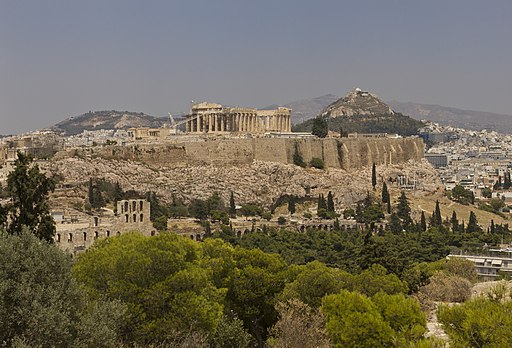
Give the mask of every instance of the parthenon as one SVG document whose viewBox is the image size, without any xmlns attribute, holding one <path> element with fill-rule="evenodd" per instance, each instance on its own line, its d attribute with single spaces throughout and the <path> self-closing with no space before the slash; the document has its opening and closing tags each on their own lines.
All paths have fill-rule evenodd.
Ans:
<svg viewBox="0 0 512 348">
<path fill-rule="evenodd" d="M 186 117 L 186 129 L 187 133 L 223 133 L 227 132 L 250 133 L 281 132 L 291 132 L 291 109 L 280 107 L 274 110 L 260 110 L 252 108 L 236 107 L 225 107 L 219 104 L 206 102 L 202 102 L 193 105 L 191 114 Z"/>
</svg>

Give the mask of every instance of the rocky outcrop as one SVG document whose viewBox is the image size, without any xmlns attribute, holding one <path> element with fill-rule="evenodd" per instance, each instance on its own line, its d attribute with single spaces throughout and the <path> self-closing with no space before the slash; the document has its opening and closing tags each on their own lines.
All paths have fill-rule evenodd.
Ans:
<svg viewBox="0 0 512 348">
<path fill-rule="evenodd" d="M 257 161 L 243 165 L 227 165 L 223 166 L 201 165 L 178 167 L 173 166 L 156 168 L 135 161 L 109 159 L 86 156 L 82 158 L 74 157 L 53 160 L 46 165 L 46 169 L 60 175 L 65 183 L 81 183 L 81 190 L 66 190 L 68 203 L 74 199 L 68 195 L 76 194 L 76 202 L 83 202 L 87 188 L 86 182 L 91 178 L 103 178 L 113 182 L 119 182 L 125 191 L 131 189 L 141 192 L 154 191 L 169 202 L 173 194 L 186 202 L 193 198 L 205 199 L 214 192 L 218 192 L 227 203 L 232 190 L 238 204 L 253 202 L 268 206 L 282 195 L 289 195 L 317 197 L 319 193 L 327 194 L 328 190 L 334 193 L 337 207 L 341 208 L 363 199 L 371 187 L 371 166 L 356 170 L 347 170 L 331 168 L 324 170 L 309 168 L 305 169 L 294 165 L 273 162 Z M 399 175 L 413 177 L 420 183 L 422 191 L 433 192 L 440 186 L 435 171 L 425 160 L 411 161 L 398 164 L 377 165 L 379 187 L 382 179 L 394 183 Z M 388 184 L 392 190 L 394 184 Z"/>
<path fill-rule="evenodd" d="M 356 169 L 369 166 L 374 162 L 378 164 L 396 164 L 413 160 L 423 159 L 424 145 L 421 138 L 410 138 L 377 138 L 287 139 L 270 139 L 266 138 L 209 140 L 166 144 L 139 144 L 123 146 L 110 146 L 68 150 L 57 155 L 56 158 L 77 157 L 84 157 L 88 156 L 107 159 L 127 160 L 145 163 L 155 167 L 180 167 L 194 165 L 211 165 L 218 166 L 249 165 L 254 161 L 264 161 L 285 164 L 292 164 L 295 151 L 299 151 L 305 162 L 309 162 L 314 157 L 322 159 L 329 168 Z"/>
<path fill-rule="evenodd" d="M 376 95 L 358 88 L 355 88 L 344 97 L 334 102 L 325 108 L 320 115 L 335 118 L 341 116 L 365 115 L 369 116 L 387 114 L 395 114 L 389 106 L 379 99 Z"/>
</svg>

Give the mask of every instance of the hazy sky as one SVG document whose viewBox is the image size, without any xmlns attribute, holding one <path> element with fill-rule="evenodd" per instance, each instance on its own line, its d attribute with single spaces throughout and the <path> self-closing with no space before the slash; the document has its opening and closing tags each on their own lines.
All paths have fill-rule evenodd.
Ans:
<svg viewBox="0 0 512 348">
<path fill-rule="evenodd" d="M 143 112 L 157 116 L 188 110 L 190 101 L 208 100 L 227 104 L 259 107 L 332 93 L 342 96 L 355 86 L 372 91 L 385 100 L 411 101 L 512 114 L 512 1 L 470 0 L 411 1 L 233 0 L 218 1 L 82 0 L 0 0 L 0 134 L 15 133 L 40 128 L 88 111 L 111 109 Z"/>
</svg>

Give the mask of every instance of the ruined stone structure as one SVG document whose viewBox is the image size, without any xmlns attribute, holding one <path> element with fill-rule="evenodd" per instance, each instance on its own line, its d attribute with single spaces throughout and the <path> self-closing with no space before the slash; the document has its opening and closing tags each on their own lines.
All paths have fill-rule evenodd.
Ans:
<svg viewBox="0 0 512 348">
<path fill-rule="evenodd" d="M 83 251 L 94 243 L 98 238 L 104 238 L 119 235 L 124 233 L 136 231 L 148 235 L 154 235 L 156 232 L 150 221 L 150 203 L 145 200 L 139 199 L 131 199 L 117 202 L 117 210 L 115 214 L 111 215 L 102 215 L 68 214 L 60 212 L 54 212 L 53 215 L 56 222 L 56 234 L 54 238 L 55 243 L 62 249 L 71 252 L 75 254 Z"/>
<path fill-rule="evenodd" d="M 26 136 L 19 136 L 7 138 L 0 141 L 0 164 L 7 162 L 17 160 L 17 153 L 20 152 L 27 155 L 31 155 L 35 158 L 40 158 L 51 157 L 58 151 L 63 150 L 64 142 L 62 138 L 53 132 L 43 132 L 41 133 L 36 133 Z"/>
<path fill-rule="evenodd" d="M 291 109 L 280 107 L 274 110 L 260 110 L 252 108 L 234 107 L 225 107 L 219 104 L 214 103 L 202 102 L 193 105 L 191 114 L 186 117 L 186 131 L 189 133 L 227 133 L 225 132 L 248 133 L 283 132 L 291 132 Z"/>
</svg>

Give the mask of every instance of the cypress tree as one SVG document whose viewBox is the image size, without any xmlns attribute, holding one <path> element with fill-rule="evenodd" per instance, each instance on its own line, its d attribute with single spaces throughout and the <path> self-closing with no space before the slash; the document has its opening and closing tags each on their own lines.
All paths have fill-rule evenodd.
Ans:
<svg viewBox="0 0 512 348">
<path fill-rule="evenodd" d="M 390 214 L 391 214 L 391 206 L 390 199 L 388 199 L 387 204 L 387 213 Z"/>
<path fill-rule="evenodd" d="M 371 181 L 372 179 L 372 185 L 374 191 L 376 188 L 377 181 L 376 174 L 376 166 L 375 162 L 373 162 L 372 167 L 372 176 Z"/>
<path fill-rule="evenodd" d="M 490 231 L 490 233 L 494 234 L 496 231 L 494 222 L 491 218 Z"/>
<path fill-rule="evenodd" d="M 410 218 L 411 209 L 404 191 L 402 191 L 399 200 L 397 207 L 397 215 L 403 222 L 405 226 L 409 226 L 412 221 L 411 216 Z"/>
<path fill-rule="evenodd" d="M 382 188 L 382 203 L 386 203 L 388 202 L 390 198 L 389 193 L 386 182 L 384 180 Z"/>
<path fill-rule="evenodd" d="M 296 203 L 295 196 L 290 196 L 288 200 L 288 211 L 291 213 L 289 214 L 294 214 L 296 210 Z"/>
<path fill-rule="evenodd" d="M 435 223 L 436 226 L 441 226 L 442 224 L 442 218 L 440 210 L 440 205 L 438 200 L 436 200 L 435 213 L 434 215 Z"/>
<path fill-rule="evenodd" d="M 420 225 L 421 229 L 419 229 L 423 232 L 425 232 L 427 228 L 426 221 L 425 213 L 423 210 L 421 213 Z"/>
<path fill-rule="evenodd" d="M 327 203 L 325 198 L 323 194 L 320 194 L 318 199 L 317 210 L 318 211 L 322 209 L 327 210 Z"/>
<path fill-rule="evenodd" d="M 335 210 L 333 198 L 333 195 L 331 191 L 328 192 L 327 201 L 327 211 L 329 212 L 333 212 L 334 214 Z"/>
<path fill-rule="evenodd" d="M 236 207 L 234 198 L 234 194 L 233 191 L 231 191 L 230 196 L 230 201 L 229 212 L 231 216 L 235 216 L 236 214 Z"/>
<path fill-rule="evenodd" d="M 88 188 L 88 201 L 91 206 L 93 206 L 94 200 L 94 188 L 92 178 L 89 179 Z"/>
<path fill-rule="evenodd" d="M 470 213 L 469 220 L 466 230 L 469 233 L 475 232 L 479 232 L 481 231 L 481 227 L 478 224 L 478 222 L 475 214 L 472 210 Z"/>
<path fill-rule="evenodd" d="M 452 216 L 450 221 L 452 226 L 452 232 L 454 233 L 458 230 L 459 226 L 459 224 L 456 212 L 454 211 L 453 210 Z"/>
</svg>

